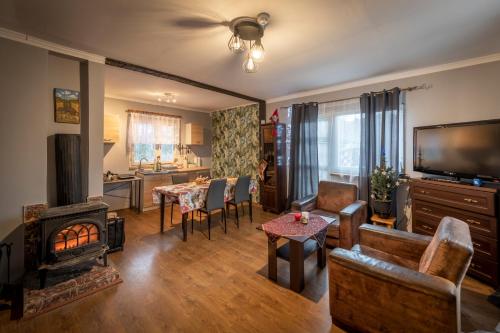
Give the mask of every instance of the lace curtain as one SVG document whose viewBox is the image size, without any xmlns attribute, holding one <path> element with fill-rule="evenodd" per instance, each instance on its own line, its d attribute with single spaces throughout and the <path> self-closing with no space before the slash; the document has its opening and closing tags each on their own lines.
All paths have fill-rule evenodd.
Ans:
<svg viewBox="0 0 500 333">
<path fill-rule="evenodd" d="M 128 121 L 128 143 L 129 147 L 134 144 L 154 144 L 158 145 L 167 144 L 178 144 L 180 140 L 180 118 L 176 117 L 153 114 L 133 112 L 129 112 Z"/>
<path fill-rule="evenodd" d="M 361 125 L 360 114 L 360 104 L 359 99 L 349 99 L 349 100 L 319 104 L 318 127 L 318 142 L 319 176 L 320 180 L 327 180 L 357 184 L 359 172 L 360 136 L 360 129 Z"/>
<path fill-rule="evenodd" d="M 179 144 L 180 140 L 180 118 L 172 116 L 141 112 L 128 112 L 127 149 L 131 165 L 136 165 L 142 156 L 147 157 L 148 162 L 153 162 L 154 156 L 154 150 L 159 149 L 162 153 L 162 162 L 164 159 L 164 154 L 163 150 L 168 149 L 168 156 L 173 155 L 173 145 Z M 139 148 L 141 152 L 135 152 Z"/>
</svg>

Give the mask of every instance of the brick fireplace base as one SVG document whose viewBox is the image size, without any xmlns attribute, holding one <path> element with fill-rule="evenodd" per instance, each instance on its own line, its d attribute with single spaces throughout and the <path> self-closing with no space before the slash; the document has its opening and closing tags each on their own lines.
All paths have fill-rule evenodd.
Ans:
<svg viewBox="0 0 500 333">
<path fill-rule="evenodd" d="M 33 289 L 38 277 L 34 276 L 30 279 L 33 280 L 33 284 L 26 283 L 26 288 L 24 292 L 24 318 L 31 318 L 77 300 L 118 284 L 122 282 L 118 271 L 111 265 L 104 267 L 97 264 L 79 271 L 73 271 L 73 275 L 69 280 L 67 271 L 65 281 L 60 282 L 58 276 L 52 276 L 47 279 L 47 287 L 43 289 Z"/>
</svg>

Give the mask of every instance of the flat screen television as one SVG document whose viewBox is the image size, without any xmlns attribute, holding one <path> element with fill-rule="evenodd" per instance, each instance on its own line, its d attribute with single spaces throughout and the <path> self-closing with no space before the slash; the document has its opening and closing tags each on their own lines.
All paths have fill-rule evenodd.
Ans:
<svg viewBox="0 0 500 333">
<path fill-rule="evenodd" d="M 500 180 L 500 119 L 484 121 L 418 127 L 414 128 L 414 157 L 413 162 L 415 171 L 431 174 L 450 176 L 456 178 L 478 178 Z"/>
</svg>

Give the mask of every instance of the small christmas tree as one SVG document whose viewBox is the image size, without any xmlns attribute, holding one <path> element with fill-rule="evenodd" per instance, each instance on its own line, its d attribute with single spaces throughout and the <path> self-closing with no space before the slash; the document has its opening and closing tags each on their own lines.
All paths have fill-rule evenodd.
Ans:
<svg viewBox="0 0 500 333">
<path fill-rule="evenodd" d="M 385 159 L 386 158 L 382 157 L 380 166 L 375 167 L 371 177 L 371 198 L 378 201 L 391 202 L 391 197 L 392 191 L 399 185 L 398 178 L 395 171 L 392 167 L 386 167 Z"/>
</svg>

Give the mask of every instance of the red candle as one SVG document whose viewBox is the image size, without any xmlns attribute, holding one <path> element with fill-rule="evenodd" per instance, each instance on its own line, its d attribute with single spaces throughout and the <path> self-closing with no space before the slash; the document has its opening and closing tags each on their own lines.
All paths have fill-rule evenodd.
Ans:
<svg viewBox="0 0 500 333">
<path fill-rule="evenodd" d="M 294 214 L 295 220 L 296 221 L 300 221 L 302 216 L 302 213 L 299 212 Z"/>
</svg>

